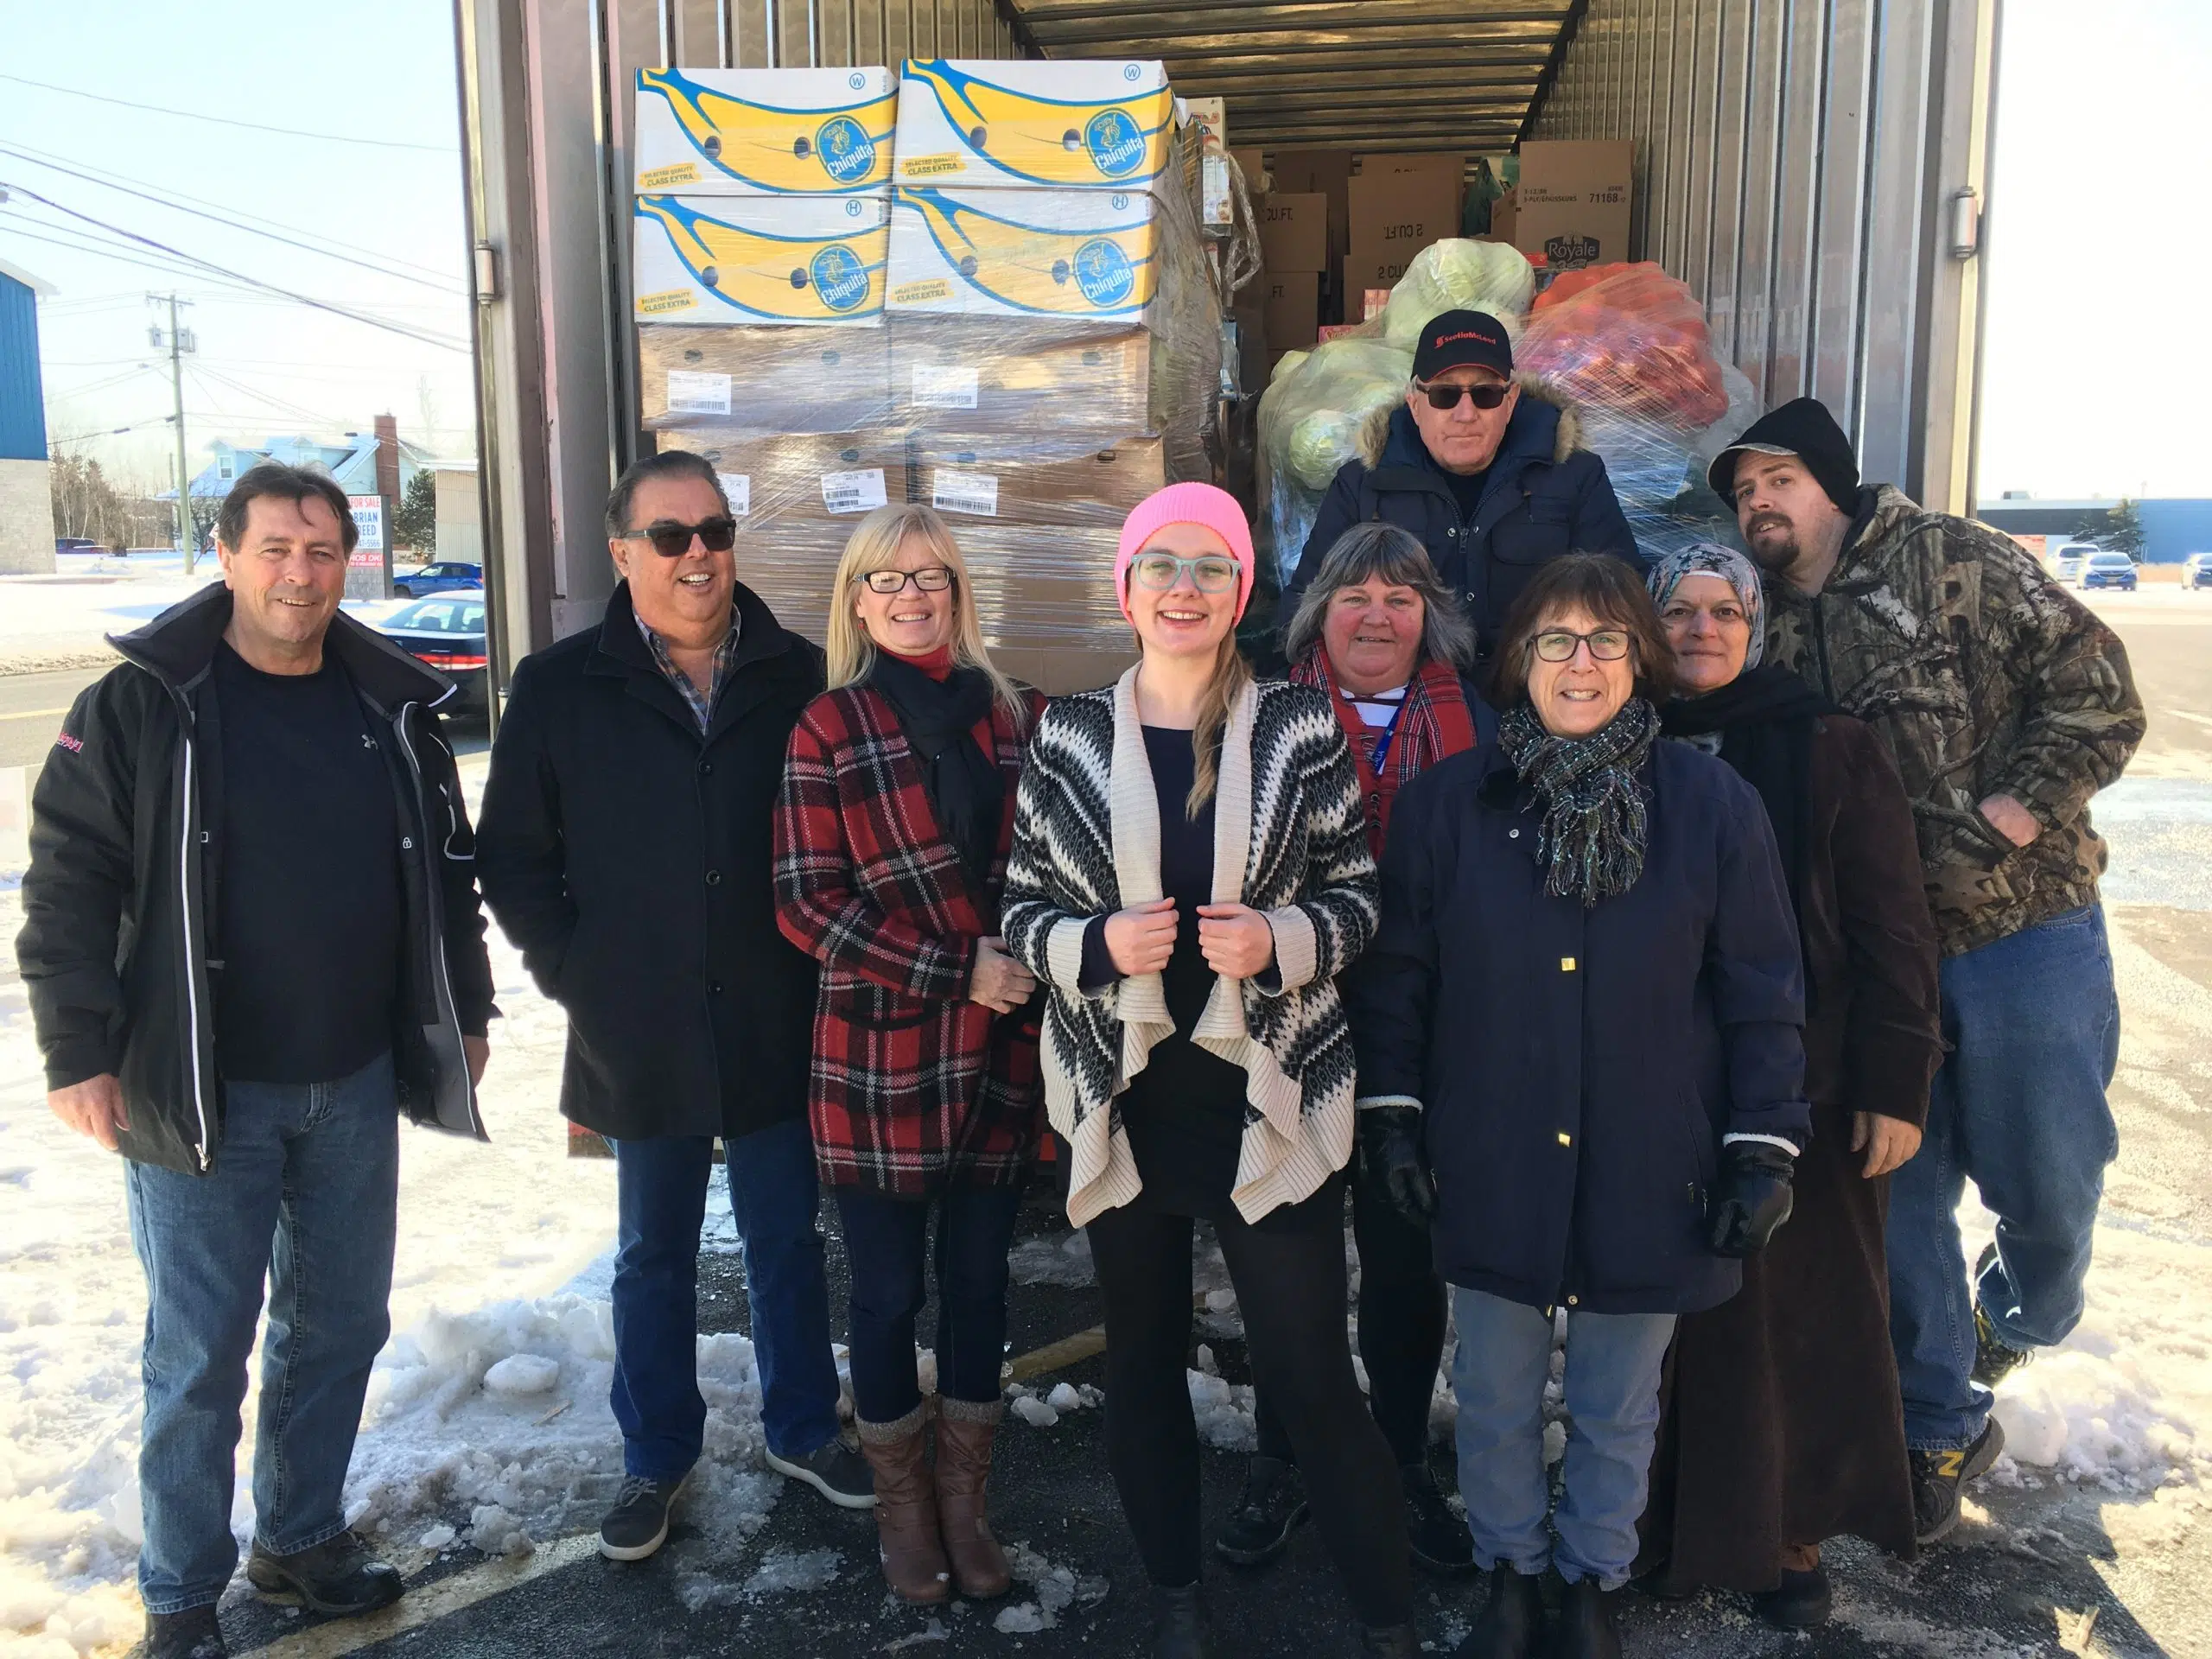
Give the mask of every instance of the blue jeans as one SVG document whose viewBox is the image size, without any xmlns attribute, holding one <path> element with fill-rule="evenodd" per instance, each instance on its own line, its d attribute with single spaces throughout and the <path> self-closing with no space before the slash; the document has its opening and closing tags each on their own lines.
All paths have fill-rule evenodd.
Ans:
<svg viewBox="0 0 2212 1659">
<path fill-rule="evenodd" d="M 609 1402 L 625 1440 L 625 1470 L 630 1475 L 673 1482 L 692 1467 L 702 1448 L 706 1408 L 696 1381 L 696 1262 L 713 1154 L 710 1137 L 677 1136 L 613 1141 L 618 1164 L 619 1236 L 612 1294 L 616 1356 Z M 781 1458 L 804 1459 L 836 1435 L 839 1388 L 829 1330 L 824 1243 L 816 1226 L 818 1191 L 809 1128 L 803 1117 L 725 1143 L 726 1173 L 742 1252 L 768 1448 Z"/>
<path fill-rule="evenodd" d="M 1969 1379 L 1975 1352 L 1974 1308 L 1976 1294 L 2000 1340 L 2022 1350 L 2060 1343 L 2079 1321 L 2105 1167 L 2117 1154 L 2117 1130 L 2105 1095 L 2119 1054 L 2120 1011 L 2101 908 L 2091 906 L 1943 962 L 1941 971 L 1942 1032 L 1950 1052 L 1933 1083 L 1924 1141 L 1917 1155 L 1891 1176 L 1886 1238 L 1893 1335 L 1908 1446 L 1918 1451 L 1969 1446 L 1981 1433 L 1993 1396 Z M 1998 1219 L 1996 1257 L 1971 1291 L 1955 1213 L 1969 1178 Z"/>
<path fill-rule="evenodd" d="M 343 1489 L 373 1360 L 386 1339 L 396 1221 L 398 1111 L 392 1063 L 387 1055 L 338 1082 L 311 1084 L 226 1084 L 224 1125 L 211 1173 L 202 1177 L 130 1161 L 125 1166 L 130 1226 L 149 1287 L 143 1359 L 144 1413 L 139 1470 L 143 1529 L 138 1584 L 148 1611 L 168 1614 L 217 1602 L 238 1564 L 230 1518 L 247 1370 L 268 1281 L 268 1329 L 252 1465 L 257 1543 L 275 1554 L 294 1554 L 345 1530 Z"/>
<path fill-rule="evenodd" d="M 1662 1365 L 1677 1320 L 1675 1314 L 1568 1314 L 1564 1400 L 1569 1417 L 1562 1494 L 1553 1522 L 1557 1547 L 1545 1527 L 1550 1491 L 1543 1456 L 1542 1402 L 1553 1342 L 1554 1319 L 1543 1311 L 1456 1286 L 1451 1291 L 1458 1341 L 1452 1365 L 1459 1482 L 1478 1564 L 1485 1573 L 1503 1562 L 1531 1577 L 1554 1562 L 1566 1580 L 1595 1580 L 1610 1591 L 1626 1582 L 1638 1548 L 1637 1524 L 1647 1502 L 1649 1471 L 1657 1434 Z"/>
<path fill-rule="evenodd" d="M 864 1422 L 895 1424 L 921 1403 L 915 1354 L 916 1321 L 925 1300 L 925 1272 L 934 1211 L 938 1302 L 935 1355 L 939 1393 L 947 1399 L 981 1405 L 999 1402 L 1007 1321 L 1008 1254 L 1020 1201 L 1020 1189 L 952 1184 L 931 1200 L 896 1198 L 855 1186 L 835 1189 L 851 1270 L 849 1315 L 851 1373 L 856 1413 Z"/>
</svg>

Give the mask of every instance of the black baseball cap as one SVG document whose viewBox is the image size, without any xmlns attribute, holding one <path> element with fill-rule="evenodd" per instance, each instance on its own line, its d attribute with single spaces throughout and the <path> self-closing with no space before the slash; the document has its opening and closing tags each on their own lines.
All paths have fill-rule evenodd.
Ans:
<svg viewBox="0 0 2212 1659">
<path fill-rule="evenodd" d="M 1488 313 L 1462 309 L 1440 314 L 1423 327 L 1414 358 L 1414 378 L 1425 383 L 1452 369 L 1478 365 L 1510 378 L 1515 370 L 1511 346 L 1504 324 Z"/>
</svg>

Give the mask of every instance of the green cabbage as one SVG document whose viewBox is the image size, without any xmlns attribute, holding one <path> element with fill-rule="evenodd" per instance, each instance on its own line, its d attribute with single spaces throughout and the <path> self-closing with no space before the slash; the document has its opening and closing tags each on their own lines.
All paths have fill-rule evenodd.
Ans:
<svg viewBox="0 0 2212 1659">
<path fill-rule="evenodd" d="M 1322 343 L 1294 366 L 1287 360 L 1279 368 L 1262 404 L 1260 436 L 1272 469 L 1313 490 L 1325 489 L 1344 461 L 1355 454 L 1358 434 L 1376 410 L 1389 407 L 1403 398 L 1411 368 L 1410 354 L 1378 340 L 1345 337 Z"/>
<path fill-rule="evenodd" d="M 1487 312 L 1516 329 L 1533 297 L 1534 273 L 1524 254 L 1504 244 L 1447 238 L 1416 253 L 1393 291 L 1383 316 L 1383 334 L 1391 345 L 1411 353 L 1426 322 L 1446 311 L 1465 308 Z"/>
</svg>

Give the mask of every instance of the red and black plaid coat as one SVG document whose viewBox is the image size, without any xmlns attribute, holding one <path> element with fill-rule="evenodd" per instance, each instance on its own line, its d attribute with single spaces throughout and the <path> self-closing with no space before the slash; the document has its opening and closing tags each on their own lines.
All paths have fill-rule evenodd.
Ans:
<svg viewBox="0 0 2212 1659">
<path fill-rule="evenodd" d="M 873 690 L 855 684 L 819 695 L 804 711 L 791 738 L 777 820 L 775 878 L 781 931 L 823 963 L 813 1034 L 809 1109 L 818 1169 L 824 1182 L 906 1196 L 925 1196 L 950 1182 L 1001 1186 L 1020 1180 L 1036 1154 L 1043 1120 L 1038 1027 L 1033 1010 L 1000 1016 L 966 998 L 976 939 L 995 934 L 1025 742 L 1003 709 L 994 706 L 987 735 L 1006 782 L 1004 814 L 987 890 L 979 893 L 932 816 L 917 762 L 890 704 Z M 1031 725 L 1044 700 L 1033 696 Z"/>
</svg>

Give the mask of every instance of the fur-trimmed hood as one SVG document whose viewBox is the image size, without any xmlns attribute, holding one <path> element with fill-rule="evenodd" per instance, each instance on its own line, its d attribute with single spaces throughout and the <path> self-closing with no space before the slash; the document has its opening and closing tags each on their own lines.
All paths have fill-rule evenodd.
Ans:
<svg viewBox="0 0 2212 1659">
<path fill-rule="evenodd" d="M 1559 464 L 1582 448 L 1581 419 L 1577 403 L 1550 383 L 1531 374 L 1521 373 L 1513 377 L 1522 395 L 1499 450 L 1502 454 L 1525 446 L 1516 442 L 1529 422 L 1550 420 L 1554 425 L 1548 459 Z M 1370 470 L 1382 465 L 1389 448 L 1393 420 L 1406 408 L 1402 400 L 1376 410 L 1363 425 L 1357 435 L 1356 454 Z"/>
</svg>

